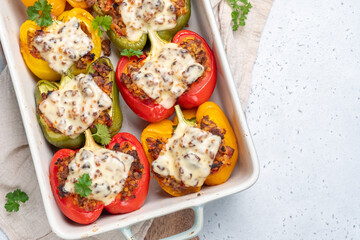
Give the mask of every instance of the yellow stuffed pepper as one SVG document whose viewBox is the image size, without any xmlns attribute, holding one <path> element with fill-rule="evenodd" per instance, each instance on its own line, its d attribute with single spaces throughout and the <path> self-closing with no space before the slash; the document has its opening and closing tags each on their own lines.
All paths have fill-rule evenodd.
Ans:
<svg viewBox="0 0 360 240">
<path fill-rule="evenodd" d="M 54 70 L 50 67 L 48 61 L 45 61 L 34 44 L 34 39 L 37 34 L 44 32 L 53 25 L 46 28 L 40 27 L 33 21 L 27 20 L 22 25 L 20 29 L 20 50 L 27 65 L 34 74 L 41 79 L 52 81 L 58 81 L 61 77 L 61 73 Z M 91 39 L 93 46 L 91 50 L 86 55 L 81 57 L 77 62 L 70 67 L 67 71 L 71 71 L 75 75 L 86 72 L 87 67 L 101 55 L 101 40 L 97 31 L 94 30 L 91 23 L 93 18 L 90 13 L 82 9 L 75 8 L 71 10 L 63 12 L 53 24 L 58 24 L 62 22 L 67 22 L 75 17 L 79 22 L 81 30 Z M 81 64 L 77 64 L 80 62 L 81 60 Z"/>
<path fill-rule="evenodd" d="M 196 109 L 187 110 L 181 111 L 179 106 L 176 106 L 176 116 L 173 122 L 167 119 L 156 123 L 152 123 L 145 128 L 141 135 L 141 141 L 151 166 L 154 175 L 161 187 L 172 196 L 180 196 L 199 191 L 204 183 L 207 185 L 216 185 L 224 183 L 229 178 L 238 158 L 238 150 L 236 138 L 233 130 L 228 120 L 223 112 L 218 105 L 212 102 L 205 102 Z"/>
</svg>

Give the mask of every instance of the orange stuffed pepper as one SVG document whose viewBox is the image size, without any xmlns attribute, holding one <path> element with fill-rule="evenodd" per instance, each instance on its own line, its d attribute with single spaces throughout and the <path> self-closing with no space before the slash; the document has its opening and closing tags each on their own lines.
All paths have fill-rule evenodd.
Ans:
<svg viewBox="0 0 360 240">
<path fill-rule="evenodd" d="M 141 135 L 141 141 L 155 177 L 162 188 L 172 196 L 180 196 L 199 191 L 203 184 L 210 185 L 216 185 L 224 183 L 229 178 L 238 158 L 238 149 L 235 134 L 227 118 L 218 105 L 212 102 L 205 102 L 196 109 L 187 110 L 181 111 L 178 105 L 175 107 L 177 115 L 173 121 L 166 119 L 156 123 L 152 123 L 145 128 Z"/>
</svg>

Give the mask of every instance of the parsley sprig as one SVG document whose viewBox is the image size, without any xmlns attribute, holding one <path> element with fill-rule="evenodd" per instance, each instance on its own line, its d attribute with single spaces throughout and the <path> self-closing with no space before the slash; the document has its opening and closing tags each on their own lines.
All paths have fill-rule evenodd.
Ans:
<svg viewBox="0 0 360 240">
<path fill-rule="evenodd" d="M 93 19 L 92 22 L 93 29 L 98 31 L 98 34 L 101 38 L 104 30 L 105 31 L 110 30 L 110 29 L 112 22 L 112 17 L 107 15 L 105 16 L 95 16 L 97 17 Z"/>
<path fill-rule="evenodd" d="M 27 194 L 19 189 L 15 190 L 15 191 L 7 193 L 6 197 L 7 199 L 5 206 L 6 211 L 11 212 L 13 211 L 16 212 L 18 211 L 20 206 L 20 202 L 25 203 L 29 198 Z"/>
<path fill-rule="evenodd" d="M 75 192 L 79 194 L 82 197 L 86 197 L 92 193 L 92 191 L 90 188 L 92 182 L 90 178 L 89 174 L 83 174 L 78 180 L 78 182 L 74 184 L 75 188 Z"/>
<path fill-rule="evenodd" d="M 27 14 L 29 19 L 36 22 L 37 25 L 41 27 L 45 27 L 51 25 L 53 22 L 51 15 L 52 5 L 46 0 L 39 0 L 34 3 L 34 5 L 27 8 Z"/>
<path fill-rule="evenodd" d="M 95 124 L 96 130 L 96 132 L 92 134 L 92 136 L 96 142 L 102 145 L 106 145 L 110 143 L 111 139 L 111 137 L 108 129 L 107 126 L 102 124 L 97 123 Z"/>
<path fill-rule="evenodd" d="M 143 56 L 143 51 L 141 50 L 136 50 L 129 48 L 131 49 L 126 49 L 122 50 L 120 54 L 123 56 L 127 56 L 130 59 L 131 56 L 137 56 L 139 58 L 142 54 Z"/>
<path fill-rule="evenodd" d="M 245 26 L 245 21 L 249 12 L 252 7 L 251 3 L 246 0 L 228 0 L 228 1 L 231 5 L 233 10 L 231 14 L 233 25 L 232 27 L 234 32 L 235 31 L 240 27 L 238 26 Z"/>
</svg>

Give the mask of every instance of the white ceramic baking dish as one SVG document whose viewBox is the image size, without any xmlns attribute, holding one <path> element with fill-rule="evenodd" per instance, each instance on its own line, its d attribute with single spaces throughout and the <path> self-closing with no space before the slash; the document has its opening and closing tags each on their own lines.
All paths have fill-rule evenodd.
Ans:
<svg viewBox="0 0 360 240">
<path fill-rule="evenodd" d="M 20 0 L 2 0 L 2 5 L 0 9 L 0 32 L 1 42 L 4 50 L 14 86 L 33 160 L 47 216 L 52 229 L 59 237 L 67 239 L 81 238 L 116 229 L 120 229 L 128 239 L 133 239 L 130 226 L 136 223 L 188 208 L 193 208 L 195 212 L 195 222 L 193 227 L 184 233 L 171 237 L 171 239 L 185 239 L 194 236 L 201 230 L 203 222 L 203 205 L 208 202 L 217 199 L 239 192 L 252 186 L 258 178 L 259 168 L 256 154 L 229 67 L 209 0 L 192 0 L 192 14 L 189 24 L 189 29 L 195 31 L 205 38 L 214 51 L 218 70 L 217 86 L 210 100 L 219 104 L 229 119 L 236 133 L 240 152 L 238 162 L 231 176 L 227 182 L 219 186 L 203 187 L 200 192 L 181 197 L 171 197 L 162 190 L 155 180 L 151 180 L 148 197 L 143 207 L 139 210 L 128 214 L 118 215 L 105 214 L 92 224 L 83 226 L 73 223 L 64 216 L 58 208 L 51 191 L 48 175 L 50 161 L 56 149 L 51 147 L 44 138 L 36 118 L 34 90 L 36 84 L 35 77 L 27 68 L 22 58 L 19 47 L 19 30 L 21 25 L 26 19 L 26 10 Z M 136 116 L 120 98 L 124 119 L 121 131 L 130 132 L 140 139 L 141 130 L 148 124 Z M 119 58 L 117 54 L 113 53 L 111 59 L 115 67 Z"/>
</svg>

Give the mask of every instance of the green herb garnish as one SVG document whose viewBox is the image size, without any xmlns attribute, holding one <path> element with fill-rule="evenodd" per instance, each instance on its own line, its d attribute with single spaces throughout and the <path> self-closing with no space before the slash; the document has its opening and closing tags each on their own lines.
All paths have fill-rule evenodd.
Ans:
<svg viewBox="0 0 360 240">
<path fill-rule="evenodd" d="M 29 198 L 27 194 L 19 189 L 18 189 L 13 192 L 10 192 L 6 194 L 7 201 L 5 205 L 5 207 L 6 211 L 11 212 L 13 211 L 16 212 L 18 211 L 20 206 L 20 202 L 25 203 Z"/>
<path fill-rule="evenodd" d="M 107 15 L 108 16 L 97 16 L 92 20 L 92 24 L 93 28 L 95 31 L 98 30 L 98 35 L 101 37 L 103 34 L 102 30 L 103 31 L 111 30 L 110 29 L 112 22 L 112 17 Z"/>
<path fill-rule="evenodd" d="M 36 22 L 37 25 L 41 27 L 45 27 L 51 25 L 53 22 L 51 15 L 52 5 L 46 0 L 39 0 L 34 3 L 34 5 L 27 8 L 27 14 L 29 19 Z"/>
<path fill-rule="evenodd" d="M 240 26 L 245 26 L 245 21 L 249 12 L 252 7 L 251 3 L 246 0 L 228 0 L 228 1 L 231 5 L 233 10 L 231 14 L 232 18 L 233 26 L 232 25 L 233 31 L 236 31 L 239 27 Z"/>
<path fill-rule="evenodd" d="M 130 59 L 131 56 L 137 56 L 139 58 L 142 54 L 143 56 L 143 51 L 141 50 L 136 50 L 129 48 L 131 49 L 126 49 L 122 50 L 120 54 L 123 56 L 127 56 Z"/>
<path fill-rule="evenodd" d="M 89 187 L 91 186 L 92 182 L 90 179 L 90 178 L 89 174 L 83 174 L 78 180 L 78 182 L 74 184 L 75 188 L 75 192 L 79 194 L 82 197 L 86 197 L 91 194 L 92 190 Z"/>
<path fill-rule="evenodd" d="M 95 124 L 96 128 L 96 132 L 92 134 L 92 136 L 96 142 L 102 145 L 106 145 L 110 143 L 111 139 L 111 137 L 107 126 L 102 124 L 97 123 Z"/>
</svg>

